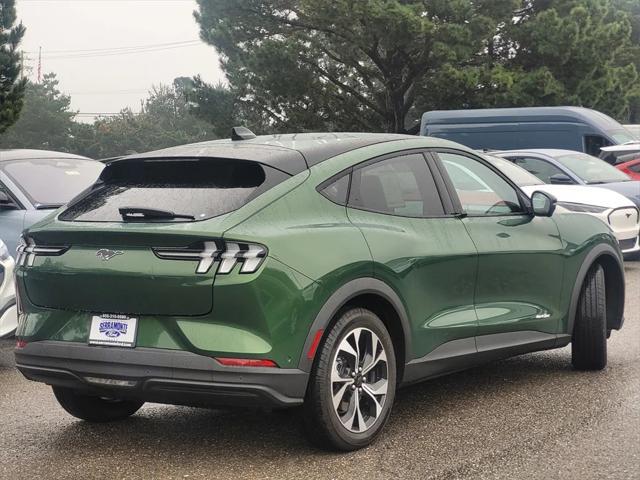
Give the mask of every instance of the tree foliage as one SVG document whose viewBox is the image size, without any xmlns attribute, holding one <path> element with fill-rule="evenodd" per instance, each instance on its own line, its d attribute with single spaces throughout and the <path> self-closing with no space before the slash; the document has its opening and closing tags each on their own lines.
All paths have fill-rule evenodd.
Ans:
<svg viewBox="0 0 640 480">
<path fill-rule="evenodd" d="M 0 136 L 0 148 L 29 148 L 68 151 L 73 148 L 74 112 L 70 110 L 71 99 L 68 95 L 64 95 L 58 88 L 59 83 L 55 74 L 49 74 L 44 75 L 42 83 L 27 83 L 22 112 L 16 123 Z"/>
<path fill-rule="evenodd" d="M 622 119 L 627 118 L 638 76 L 632 41 L 633 7 L 638 0 L 585 0 L 244 0 L 198 0 L 197 18 L 203 39 L 220 51 L 222 66 L 229 80 L 228 93 L 242 120 L 261 131 L 316 130 L 415 131 L 416 120 L 424 110 L 439 109 L 573 104 L 594 108 Z M 216 105 L 197 102 L 200 107 L 214 117 Z M 199 85 L 204 98 L 213 87 Z"/>
<path fill-rule="evenodd" d="M 136 152 L 142 152 L 216 138 L 210 125 L 192 114 L 187 99 L 187 92 L 193 88 L 192 79 L 177 78 L 171 86 L 161 85 L 152 89 L 143 104 L 142 111 L 136 115 L 129 109 L 122 110 L 118 116 L 98 119 L 93 125 L 75 125 L 74 151 L 93 158 L 104 158 Z"/>
<path fill-rule="evenodd" d="M 21 68 L 20 53 L 17 49 L 26 29 L 21 24 L 15 25 L 16 19 L 15 0 L 0 0 L 0 135 L 17 120 L 21 110 L 26 81 L 21 78 Z"/>
<path fill-rule="evenodd" d="M 71 152 L 95 158 L 104 158 L 136 152 L 142 152 L 215 138 L 211 125 L 192 114 L 187 99 L 187 92 L 193 89 L 193 80 L 186 78 L 177 78 L 171 86 L 161 85 L 152 89 L 144 102 L 140 113 L 135 113 L 130 109 L 124 109 L 115 117 L 98 118 L 93 124 L 77 123 L 74 119 L 76 113 L 70 109 L 71 98 L 58 90 L 58 81 L 55 74 L 46 74 L 41 84 L 27 83 L 24 108 L 19 120 L 0 137 L 0 148 L 32 148 Z"/>
</svg>

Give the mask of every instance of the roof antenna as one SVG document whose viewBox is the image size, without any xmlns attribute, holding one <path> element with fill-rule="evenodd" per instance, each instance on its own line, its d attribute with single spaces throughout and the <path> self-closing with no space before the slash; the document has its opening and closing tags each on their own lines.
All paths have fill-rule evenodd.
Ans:
<svg viewBox="0 0 640 480">
<path fill-rule="evenodd" d="M 235 141 L 246 140 L 250 140 L 256 138 L 256 135 L 252 131 L 245 127 L 233 127 L 232 130 L 231 140 Z"/>
</svg>

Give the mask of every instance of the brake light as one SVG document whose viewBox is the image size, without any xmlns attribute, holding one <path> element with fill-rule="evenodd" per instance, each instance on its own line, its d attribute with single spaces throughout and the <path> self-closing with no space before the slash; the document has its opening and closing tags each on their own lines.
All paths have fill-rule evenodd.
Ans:
<svg viewBox="0 0 640 480">
<path fill-rule="evenodd" d="M 21 349 L 25 348 L 28 342 L 18 339 L 16 342 L 15 348 L 17 349 Z"/>
<path fill-rule="evenodd" d="M 16 265 L 32 267 L 36 256 L 59 256 L 65 253 L 70 247 L 66 246 L 37 245 L 33 239 L 29 237 L 26 238 L 20 237 L 17 249 L 17 254 Z"/>
<path fill-rule="evenodd" d="M 224 366 L 245 367 L 262 367 L 277 368 L 277 365 L 274 361 L 266 359 L 253 359 L 231 358 L 216 358 L 214 359 Z"/>
<path fill-rule="evenodd" d="M 267 254 L 267 248 L 261 245 L 235 242 L 226 242 L 220 240 L 199 242 L 186 247 L 171 247 L 153 248 L 153 252 L 159 259 L 197 261 L 196 274 L 206 274 L 216 262 L 218 262 L 217 273 L 224 274 L 231 273 L 237 263 L 241 263 L 240 273 L 253 273 L 257 271 Z"/>
</svg>

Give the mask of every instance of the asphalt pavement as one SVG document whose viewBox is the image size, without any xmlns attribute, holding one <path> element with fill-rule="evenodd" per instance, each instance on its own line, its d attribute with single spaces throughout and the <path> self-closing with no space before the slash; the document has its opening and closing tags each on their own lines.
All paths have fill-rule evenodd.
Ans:
<svg viewBox="0 0 640 480">
<path fill-rule="evenodd" d="M 141 479 L 390 479 L 640 479 L 640 262 L 627 263 L 626 324 L 621 332 L 614 332 L 609 343 L 609 365 L 603 372 L 585 373 L 570 369 L 570 348 L 521 356 L 416 385 L 399 392 L 390 422 L 380 439 L 368 449 L 343 455 L 315 450 L 303 437 L 296 412 L 219 411 L 147 404 L 136 416 L 117 424 L 89 425 L 67 415 L 57 404 L 48 386 L 25 380 L 14 368 L 12 341 L 0 341 L 0 479 L 65 479 L 70 478 Z"/>
</svg>

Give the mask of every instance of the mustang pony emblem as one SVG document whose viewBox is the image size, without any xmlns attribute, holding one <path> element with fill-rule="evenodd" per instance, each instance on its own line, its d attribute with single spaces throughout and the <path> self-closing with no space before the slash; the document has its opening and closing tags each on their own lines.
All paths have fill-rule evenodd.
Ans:
<svg viewBox="0 0 640 480">
<path fill-rule="evenodd" d="M 116 251 L 108 249 L 101 249 L 96 252 L 96 256 L 103 261 L 108 261 L 114 257 L 118 255 L 123 255 L 124 252 L 120 251 Z"/>
</svg>

